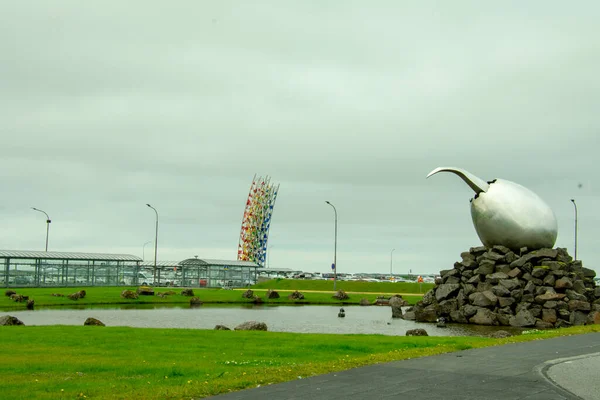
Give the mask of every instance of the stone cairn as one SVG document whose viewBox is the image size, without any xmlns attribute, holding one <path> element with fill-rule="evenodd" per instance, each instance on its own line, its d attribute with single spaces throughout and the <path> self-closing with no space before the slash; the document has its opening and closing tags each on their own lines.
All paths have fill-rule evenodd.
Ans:
<svg viewBox="0 0 600 400">
<path fill-rule="evenodd" d="M 523 327 L 550 328 L 589 324 L 600 324 L 600 287 L 596 287 L 594 280 L 595 271 L 583 267 L 580 260 L 574 261 L 564 248 L 551 249 L 547 248 L 530 251 L 525 247 L 516 253 L 503 246 L 482 247 L 473 248 L 461 254 L 462 261 L 454 263 L 454 269 L 440 271 L 441 279 L 437 280 L 434 288 L 426 293 L 421 301 L 404 313 L 403 318 L 423 322 L 435 322 L 441 316 L 450 322 Z"/>
</svg>

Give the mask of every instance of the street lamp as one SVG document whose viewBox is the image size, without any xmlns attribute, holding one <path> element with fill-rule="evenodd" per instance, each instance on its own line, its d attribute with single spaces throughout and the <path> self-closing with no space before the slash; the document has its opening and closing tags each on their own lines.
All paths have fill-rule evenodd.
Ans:
<svg viewBox="0 0 600 400">
<path fill-rule="evenodd" d="M 390 274 L 392 281 L 393 279 L 393 253 L 395 250 L 396 249 L 392 249 L 390 255 Z"/>
<path fill-rule="evenodd" d="M 573 203 L 575 211 L 575 224 L 574 243 L 574 248 L 575 246 L 574 255 L 574 259 L 577 260 L 577 243 L 578 223 L 578 218 L 577 206 L 575 200 L 576 199 L 571 199 L 572 204 Z"/>
<path fill-rule="evenodd" d="M 144 243 L 143 248 L 143 261 L 145 261 L 145 246 L 148 244 L 152 243 L 152 241 L 148 241 Z"/>
<path fill-rule="evenodd" d="M 155 211 L 156 217 L 156 223 L 155 240 L 154 259 L 154 263 L 153 278 L 155 285 L 156 283 L 156 278 L 157 258 L 157 250 L 158 230 L 158 226 L 159 222 L 158 217 L 158 213 L 156 209 L 152 206 L 150 204 L 146 204 L 147 206 Z"/>
<path fill-rule="evenodd" d="M 336 290 L 337 272 L 337 264 L 336 260 L 337 250 L 337 211 L 334 205 L 328 201 L 325 202 L 332 207 L 334 211 L 335 215 L 335 224 L 334 245 L 334 260 L 333 264 L 334 276 L 334 290 Z"/>
<path fill-rule="evenodd" d="M 51 221 L 50 217 L 48 215 L 45 211 L 38 209 L 34 207 L 31 207 L 31 209 L 42 213 L 46 215 L 47 219 L 46 221 L 47 225 L 46 243 L 45 248 L 46 253 L 48 250 L 48 244 L 49 228 Z"/>
</svg>

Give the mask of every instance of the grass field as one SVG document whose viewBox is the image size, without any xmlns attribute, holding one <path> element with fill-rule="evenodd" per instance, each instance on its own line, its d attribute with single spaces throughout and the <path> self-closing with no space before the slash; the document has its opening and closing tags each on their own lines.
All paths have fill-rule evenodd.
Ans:
<svg viewBox="0 0 600 400">
<path fill-rule="evenodd" d="M 402 289 L 387 294 L 402 293 L 416 293 L 412 295 L 406 295 L 402 296 L 412 305 L 421 298 L 418 284 L 409 284 L 405 286 L 400 283 L 396 284 L 359 282 L 347 282 L 352 284 L 347 290 L 351 288 L 360 293 L 349 293 L 350 299 L 342 302 L 333 298 L 332 282 L 324 281 L 282 280 L 274 280 L 251 287 L 257 295 L 266 303 L 283 304 L 358 304 L 363 297 L 372 302 L 380 295 L 382 289 Z M 153 304 L 178 304 L 185 305 L 189 304 L 190 297 L 180 296 L 181 288 L 155 288 L 155 292 L 155 296 L 141 296 L 137 299 L 124 299 L 119 296 L 124 289 L 136 290 L 136 287 L 70 287 L 68 288 L 19 288 L 13 289 L 18 293 L 28 296 L 35 301 L 35 307 L 68 306 L 82 306 L 124 304 L 136 305 Z M 206 303 L 249 303 L 253 301 L 242 297 L 242 291 L 236 290 L 210 289 L 194 289 L 194 294 Z M 17 303 L 5 296 L 0 296 L 0 310 L 25 309 L 26 303 Z M 86 292 L 86 297 L 75 301 L 64 297 L 56 297 L 51 294 L 60 294 L 67 295 L 83 288 Z M 305 300 L 287 300 L 288 291 L 297 289 L 304 292 Z M 280 299 L 265 299 L 265 293 L 268 288 L 282 290 Z M 156 294 L 173 290 L 176 294 L 161 298 Z M 341 281 L 338 285 L 343 288 Z M 325 284 L 329 283 L 329 288 Z"/>
<path fill-rule="evenodd" d="M 44 327 L 2 326 L 0 330 L 2 353 L 0 360 L 0 397 L 8 399 L 175 399 L 204 397 L 220 393 L 290 380 L 377 363 L 513 342 L 540 339 L 561 335 L 600 331 L 600 326 L 592 326 L 542 331 L 505 339 L 496 339 L 477 337 L 420 337 L 365 335 L 298 334 L 267 332 L 149 329 L 79 326 L 48 326 Z"/>
<path fill-rule="evenodd" d="M 354 281 L 336 281 L 336 289 L 348 292 L 392 293 L 403 293 L 422 294 L 434 287 L 433 283 L 394 282 L 376 282 Z M 263 288 L 265 289 L 274 288 L 282 290 L 306 290 L 333 291 L 333 281 L 327 280 L 308 280 L 286 279 L 276 279 L 259 283 L 253 286 L 253 288 Z"/>
</svg>

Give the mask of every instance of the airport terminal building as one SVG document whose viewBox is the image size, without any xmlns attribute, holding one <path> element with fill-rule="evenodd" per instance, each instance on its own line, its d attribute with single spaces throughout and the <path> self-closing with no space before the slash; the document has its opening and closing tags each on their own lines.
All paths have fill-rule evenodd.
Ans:
<svg viewBox="0 0 600 400">
<path fill-rule="evenodd" d="M 157 286 L 206 287 L 244 287 L 256 282 L 259 265 L 253 262 L 192 258 L 177 262 L 162 261 L 156 262 L 145 262 L 137 256 L 122 254 L 28 251 L 0 250 L 0 287 L 40 287 L 63 286 L 135 286 L 145 284 Z"/>
</svg>

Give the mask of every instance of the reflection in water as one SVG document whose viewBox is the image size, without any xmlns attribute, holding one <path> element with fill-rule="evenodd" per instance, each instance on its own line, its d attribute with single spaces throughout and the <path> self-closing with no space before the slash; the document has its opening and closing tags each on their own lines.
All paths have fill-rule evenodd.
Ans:
<svg viewBox="0 0 600 400">
<path fill-rule="evenodd" d="M 511 330 L 510 327 L 488 327 L 482 326 L 449 324 L 447 328 L 439 328 L 434 324 L 419 323 L 391 318 L 391 309 L 387 307 L 377 307 L 345 306 L 346 318 L 337 318 L 339 306 L 299 305 L 294 306 L 241 304 L 222 305 L 204 305 L 195 308 L 148 304 L 150 305 L 126 305 L 119 307 L 51 308 L 29 311 L 9 312 L 27 325 L 81 325 L 89 317 L 97 318 L 109 326 L 121 326 L 151 328 L 172 328 L 213 329 L 217 323 L 232 328 L 246 321 L 256 320 L 267 324 L 269 331 L 307 333 L 370 334 L 397 335 L 405 335 L 406 329 L 425 328 L 430 336 L 447 336 L 486 335 L 499 329 Z"/>
</svg>

